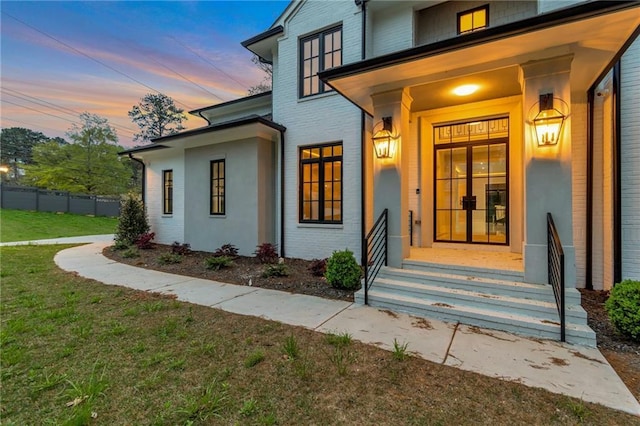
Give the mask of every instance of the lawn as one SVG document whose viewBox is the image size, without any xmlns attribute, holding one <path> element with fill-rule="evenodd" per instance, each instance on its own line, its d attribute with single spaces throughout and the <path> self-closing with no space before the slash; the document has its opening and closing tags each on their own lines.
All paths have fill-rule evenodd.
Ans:
<svg viewBox="0 0 640 426">
<path fill-rule="evenodd" d="M 607 408 L 536 389 L 404 356 L 402 348 L 393 353 L 353 341 L 339 330 L 329 336 L 259 318 L 246 317 L 174 300 L 166 296 L 105 285 L 59 270 L 51 260 L 61 246 L 2 247 L 1 361 L 2 389 L 1 418 L 5 425 L 78 424 L 112 425 L 119 424 L 243 424 L 453 424 L 638 424 L 640 419 Z"/>
<path fill-rule="evenodd" d="M 117 218 L 99 217 L 86 216 L 73 214 L 67 214 L 1 209 L 0 214 L 0 242 L 25 241 L 41 239 L 90 235 L 110 234 L 114 233 L 117 225 Z"/>
</svg>

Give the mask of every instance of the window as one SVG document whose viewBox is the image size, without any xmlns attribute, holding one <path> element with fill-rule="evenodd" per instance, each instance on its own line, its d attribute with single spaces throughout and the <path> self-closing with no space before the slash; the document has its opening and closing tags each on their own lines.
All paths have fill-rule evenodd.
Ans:
<svg viewBox="0 0 640 426">
<path fill-rule="evenodd" d="M 299 216 L 301 222 L 316 223 L 342 223 L 342 143 L 310 146 L 300 148 L 300 191 Z"/>
<path fill-rule="evenodd" d="M 163 214 L 173 214 L 173 174 L 172 170 L 163 170 Z"/>
<path fill-rule="evenodd" d="M 338 26 L 302 39 L 300 41 L 300 56 L 301 60 L 300 81 L 300 97 L 303 97 L 331 91 L 330 87 L 320 81 L 317 74 L 321 71 L 342 65 L 342 27 Z"/>
<path fill-rule="evenodd" d="M 489 5 L 485 5 L 478 8 L 458 13 L 458 34 L 462 34 L 486 28 L 488 27 L 489 15 Z"/>
<path fill-rule="evenodd" d="M 210 208 L 210 215 L 225 215 L 225 159 L 220 160 L 215 160 L 210 162 L 211 189 Z"/>
</svg>

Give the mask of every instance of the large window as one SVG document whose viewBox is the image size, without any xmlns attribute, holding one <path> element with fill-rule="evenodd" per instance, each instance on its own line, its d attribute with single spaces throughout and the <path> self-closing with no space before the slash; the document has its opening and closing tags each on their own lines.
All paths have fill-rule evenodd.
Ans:
<svg viewBox="0 0 640 426">
<path fill-rule="evenodd" d="M 318 223 L 342 223 L 342 143 L 338 143 L 300 147 L 300 191 L 299 216 L 301 222 Z"/>
<path fill-rule="evenodd" d="M 300 97 L 303 97 L 326 92 L 332 90 L 329 86 L 321 82 L 318 77 L 318 72 L 334 67 L 342 65 L 342 27 L 338 26 L 318 33 L 300 40 L 300 64 L 301 68 L 300 73 Z"/>
<path fill-rule="evenodd" d="M 484 5 L 484 6 L 458 13 L 457 17 L 458 25 L 458 34 L 462 34 L 486 28 L 488 27 L 489 17 L 489 5 Z"/>
<path fill-rule="evenodd" d="M 210 188 L 210 215 L 225 215 L 225 159 L 220 160 L 211 161 L 210 166 L 211 187 Z"/>
<path fill-rule="evenodd" d="M 163 170 L 163 214 L 173 214 L 173 174 L 172 170 Z"/>
</svg>

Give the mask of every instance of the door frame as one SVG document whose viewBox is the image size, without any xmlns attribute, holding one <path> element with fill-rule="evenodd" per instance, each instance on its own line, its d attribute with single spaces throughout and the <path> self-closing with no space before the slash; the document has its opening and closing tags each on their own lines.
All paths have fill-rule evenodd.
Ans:
<svg viewBox="0 0 640 426">
<path fill-rule="evenodd" d="M 420 214 L 414 221 L 423 225 L 419 227 L 420 247 L 448 247 L 462 249 L 500 251 L 522 253 L 524 238 L 524 176 L 525 166 L 523 161 L 525 149 L 534 149 L 523 145 L 524 131 L 522 95 L 507 97 L 429 110 L 411 112 L 412 131 L 420 147 L 419 151 L 418 174 L 419 195 L 417 203 Z M 433 231 L 434 215 L 434 170 L 433 127 L 473 119 L 495 118 L 502 116 L 510 117 L 508 158 L 509 166 L 509 205 L 510 217 L 508 245 L 449 243 L 435 242 Z M 416 210 L 416 206 L 410 205 L 410 209 Z M 410 192 L 415 190 L 410 188 Z"/>
</svg>

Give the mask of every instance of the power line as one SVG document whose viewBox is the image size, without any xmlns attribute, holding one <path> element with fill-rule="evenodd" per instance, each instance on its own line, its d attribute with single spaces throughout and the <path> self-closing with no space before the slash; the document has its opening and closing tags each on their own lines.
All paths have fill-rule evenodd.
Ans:
<svg viewBox="0 0 640 426">
<path fill-rule="evenodd" d="M 43 114 L 67 121 L 73 124 L 79 125 L 80 123 L 52 114 L 39 110 L 12 102 L 5 99 L 3 99 L 2 102 L 11 104 L 20 107 L 34 111 Z"/>
<path fill-rule="evenodd" d="M 242 83 L 236 79 L 231 75 L 227 73 L 216 65 L 213 62 L 202 56 L 194 50 L 174 37 L 170 36 L 174 41 L 193 53 L 195 55 L 221 73 L 242 87 L 243 89 L 248 90 L 248 86 L 244 83 Z"/>
<path fill-rule="evenodd" d="M 82 114 L 77 111 L 49 102 L 40 98 L 34 97 L 24 93 L 16 90 L 2 87 L 1 91 L 7 92 L 7 91 L 16 93 L 20 95 L 18 95 L 11 93 L 5 93 L 8 95 L 16 97 L 20 99 L 53 109 L 54 109 L 69 115 L 76 117 Z M 120 125 L 109 123 L 112 126 L 130 134 L 135 136 L 135 131 L 126 127 Z"/>
<path fill-rule="evenodd" d="M 221 101 L 224 102 L 224 100 L 219 96 L 205 88 L 199 84 L 195 82 L 178 72 L 174 70 L 168 66 L 164 64 L 149 56 L 150 59 L 155 62 L 159 65 L 174 73 L 182 78 L 187 81 L 193 84 L 199 88 L 217 98 Z"/>
<path fill-rule="evenodd" d="M 160 94 L 161 92 L 154 88 L 115 68 L 85 53 L 62 41 L 53 36 L 52 36 L 25 22 L 14 16 L 3 11 L 2 14 L 7 16 L 41 34 L 61 44 L 75 52 L 127 78 L 135 82 L 156 93 Z M 177 100 L 175 101 L 184 106 L 188 109 L 194 109 L 187 105 Z"/>
<path fill-rule="evenodd" d="M 43 126 L 40 124 L 36 124 L 19 120 L 14 119 L 5 117 L 0 117 L 0 120 L 6 121 L 10 121 L 27 125 L 32 126 L 39 128 L 48 129 L 53 131 L 60 132 L 60 129 L 55 129 L 47 126 Z"/>
</svg>

